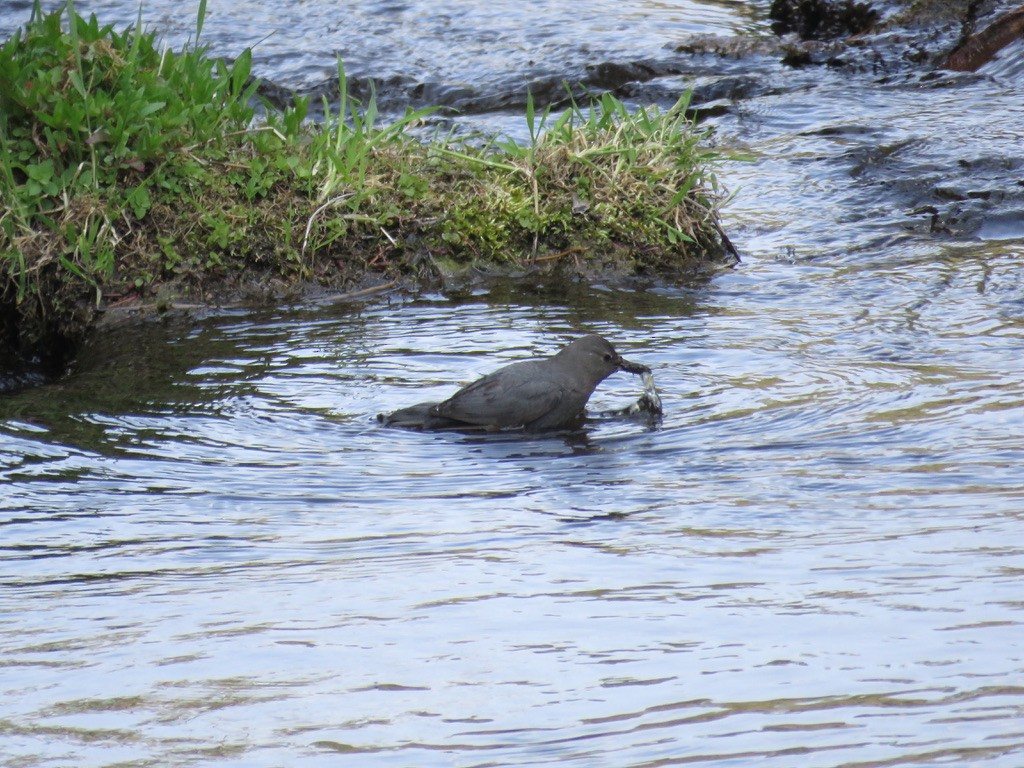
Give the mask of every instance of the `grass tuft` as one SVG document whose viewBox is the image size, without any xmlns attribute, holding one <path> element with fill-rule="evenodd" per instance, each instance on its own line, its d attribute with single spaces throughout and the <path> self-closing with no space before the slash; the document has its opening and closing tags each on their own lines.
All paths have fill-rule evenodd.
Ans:
<svg viewBox="0 0 1024 768">
<path fill-rule="evenodd" d="M 77 14 L 71 2 L 46 15 L 37 0 L 30 22 L 0 48 L 0 209 L 0 346 L 30 355 L 56 341 L 71 346 L 86 332 L 96 309 L 109 304 L 191 292 L 204 296 L 259 283 L 313 281 L 336 286 L 375 274 L 416 279 L 485 266 L 524 267 L 570 262 L 574 269 L 670 275 L 716 259 L 728 247 L 717 221 L 716 157 L 687 116 L 687 97 L 668 110 L 630 109 L 609 94 L 555 115 L 528 102 L 525 117 L 531 140 L 522 145 L 496 138 L 414 137 L 410 130 L 429 120 L 432 110 L 411 111 L 390 122 L 381 122 L 373 90 L 363 104 L 349 95 L 344 67 L 338 62 L 339 102 L 323 104 L 324 120 L 310 123 L 308 100 L 298 96 L 283 110 L 260 102 L 249 50 L 231 62 L 213 58 L 199 45 L 206 5 L 200 2 L 194 45 L 176 53 L 160 46 L 139 22 L 122 32 Z"/>
</svg>

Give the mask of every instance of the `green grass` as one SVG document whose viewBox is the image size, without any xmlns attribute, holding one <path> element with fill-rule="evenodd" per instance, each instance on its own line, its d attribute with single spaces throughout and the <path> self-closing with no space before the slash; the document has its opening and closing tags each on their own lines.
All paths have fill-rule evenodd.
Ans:
<svg viewBox="0 0 1024 768">
<path fill-rule="evenodd" d="M 696 131 L 686 113 L 690 98 L 687 92 L 667 112 L 645 107 L 631 112 L 611 94 L 602 95 L 585 108 L 576 103 L 553 119 L 549 109 L 538 118 L 531 98 L 527 102 L 526 118 L 530 136 L 529 144 L 521 145 L 508 141 L 493 144 L 500 161 L 491 161 L 490 166 L 498 175 L 507 171 L 506 186 L 513 186 L 517 178 L 530 186 L 529 204 L 514 214 L 534 235 L 532 254 L 537 256 L 539 235 L 553 231 L 585 233 L 587 241 L 618 241 L 642 247 L 644 242 L 668 245 L 711 245 L 701 227 L 712 221 L 719 196 L 712 168 L 718 157 L 701 144 L 705 136 Z M 486 163 L 489 159 L 463 155 L 468 162 Z M 563 204 L 567 198 L 573 202 L 567 210 Z M 585 220 L 597 226 L 583 226 Z"/>
<path fill-rule="evenodd" d="M 61 241 L 53 254 L 69 272 L 93 282 L 113 271 L 116 245 L 126 224 L 124 210 L 138 220 L 148 213 L 154 187 L 178 190 L 182 177 L 198 171 L 197 151 L 217 150 L 225 134 L 245 132 L 255 113 L 248 104 L 256 85 L 247 83 L 251 56 L 248 52 L 231 65 L 206 58 L 201 48 L 178 54 L 156 49 L 154 37 L 136 28 L 120 33 L 76 14 L 70 2 L 65 13 L 42 14 L 37 3 L 27 31 L 17 34 L 0 49 L 0 149 L 7 158 L 0 189 L 9 206 L 0 221 L 7 246 L 45 230 Z M 21 297 L 26 289 L 25 269 L 16 270 Z"/>
<path fill-rule="evenodd" d="M 416 281 L 476 267 L 572 264 L 574 268 L 671 275 L 721 256 L 727 243 L 717 223 L 716 156 L 686 116 L 686 98 L 669 110 L 629 109 L 608 94 L 555 115 L 528 102 L 525 117 L 531 140 L 525 144 L 479 136 L 459 140 L 440 134 L 427 141 L 411 136 L 408 129 L 429 119 L 431 110 L 412 111 L 386 124 L 380 120 L 373 95 L 363 104 L 349 97 L 344 70 L 338 63 L 340 103 L 323 105 L 325 118 L 315 125 L 306 119 L 310 104 L 300 97 L 282 111 L 260 103 L 249 50 L 230 63 L 209 56 L 198 44 L 176 53 L 162 48 L 140 23 L 122 32 L 78 14 L 71 3 L 47 15 L 36 4 L 30 23 L 0 48 L 0 171 L 0 345 L 29 350 L 52 338 L 73 339 L 85 332 L 94 309 L 107 303 L 190 291 L 205 296 L 272 279 L 284 283 L 311 281 L 337 286 L 373 274 Z M 195 41 L 202 33 L 206 4 L 199 4 Z"/>
</svg>

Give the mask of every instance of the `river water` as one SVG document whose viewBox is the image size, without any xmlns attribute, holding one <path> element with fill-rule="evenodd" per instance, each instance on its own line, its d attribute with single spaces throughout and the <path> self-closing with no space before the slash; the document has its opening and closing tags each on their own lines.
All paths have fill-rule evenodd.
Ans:
<svg viewBox="0 0 1024 768">
<path fill-rule="evenodd" d="M 107 329 L 64 380 L 0 398 L 0 763 L 4 766 L 816 766 L 1019 766 L 1024 764 L 1024 244 L 1012 184 L 1021 131 L 1019 89 L 1001 77 L 884 78 L 778 68 L 776 85 L 708 121 L 718 145 L 750 158 L 724 164 L 719 177 L 736 193 L 724 223 L 745 258 L 740 266 L 688 285 L 628 289 L 527 280 L 456 292 L 216 312 Z M 626 357 L 652 366 L 665 407 L 661 424 L 603 416 L 578 434 L 550 436 L 427 434 L 381 428 L 374 414 L 437 396 L 506 362 L 551 351 L 586 331 L 606 334 Z M 582 14 L 539 1 L 527 20 L 512 4 L 463 2 L 446 12 L 498 34 L 480 78 L 530 52 L 531 29 L 581 67 L 595 60 L 580 52 L 628 42 L 655 51 L 683 31 L 757 34 L 765 3 L 590 3 Z M 465 52 L 438 48 L 439 13 L 417 3 L 354 3 L 356 28 L 377 13 L 379 38 L 397 48 L 421 46 L 410 20 L 424 10 L 424 56 L 455 72 Z M 641 393 L 640 378 L 618 373 L 598 388 L 593 411 L 627 406 Z M 973 191 L 940 207 L 936 189 Z M 599 32 L 629 21 L 634 40 Z M 408 21 L 389 34 L 383 29 L 393 14 Z"/>
</svg>

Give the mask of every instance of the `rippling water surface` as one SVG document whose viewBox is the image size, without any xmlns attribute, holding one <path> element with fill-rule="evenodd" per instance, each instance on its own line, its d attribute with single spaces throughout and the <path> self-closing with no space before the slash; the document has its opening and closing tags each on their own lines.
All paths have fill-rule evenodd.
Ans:
<svg viewBox="0 0 1024 768">
<path fill-rule="evenodd" d="M 489 0 L 453 0 L 444 4 L 417 0 L 353 0 L 343 3 L 279 0 L 269 3 L 246 0 L 209 0 L 201 40 L 220 55 L 235 56 L 251 46 L 256 70 L 288 88 L 302 88 L 336 76 L 336 59 L 340 55 L 351 73 L 385 79 L 398 77 L 451 87 L 505 82 L 503 77 L 513 72 L 541 75 L 572 63 L 597 63 L 610 57 L 652 55 L 689 33 L 733 33 L 766 28 L 764 7 L 733 0 L 589 0 L 577 4 L 552 0 Z M 179 46 L 195 38 L 197 3 L 171 3 L 154 0 L 143 4 L 145 26 L 159 31 L 170 45 Z M 136 23 L 139 7 L 137 0 L 78 0 L 76 7 L 120 28 Z M 31 3 L 23 0 L 0 5 L 0 31 L 4 36 L 27 20 Z"/>
<path fill-rule="evenodd" d="M 719 141 L 751 153 L 753 161 L 723 168 L 723 181 L 740 192 L 725 222 L 745 257 L 743 265 L 691 286 L 629 291 L 538 282 L 500 285 L 461 295 L 322 304 L 153 322 L 104 332 L 65 380 L 0 398 L 0 760 L 5 766 L 666 766 L 992 766 L 1018 768 L 1024 761 L 1024 377 L 1024 247 L 1008 227 L 961 238 L 930 233 L 897 181 L 922 155 L 949 156 L 949 176 L 1010 146 L 1008 122 L 987 118 L 959 127 L 972 114 L 1019 117 L 1019 100 L 1004 83 L 918 90 L 885 83 L 805 100 L 765 95 L 715 123 Z M 506 362 L 551 351 L 585 331 L 605 334 L 625 356 L 652 366 L 666 408 L 662 424 L 600 417 L 579 434 L 546 436 L 427 434 L 381 428 L 374 414 L 437 396 Z M 593 411 L 624 406 L 640 395 L 640 379 L 617 373 L 597 390 Z M 675 14 L 682 5 L 626 3 L 621 13 Z M 636 23 L 654 45 L 665 30 Z"/>
<path fill-rule="evenodd" d="M 1024 391 L 1018 368 L 1024 337 L 1020 251 L 995 254 L 951 250 L 931 261 L 882 267 L 802 265 L 760 258 L 699 288 L 632 293 L 578 290 L 571 298 L 517 289 L 471 297 L 216 316 L 188 326 L 153 326 L 144 338 L 108 336 L 95 361 L 64 381 L 2 400 L 0 442 L 4 497 L 1 745 L 13 765 L 325 765 L 702 764 L 841 765 L 954 764 L 1019 765 L 1024 749 L 1022 482 Z M 655 370 L 667 411 L 661 427 L 603 418 L 577 436 L 437 435 L 381 429 L 372 414 L 445 392 L 502 362 L 550 350 L 584 330 L 602 332 Z M 622 406 L 638 395 L 639 380 L 619 373 L 598 391 L 596 408 Z"/>
</svg>

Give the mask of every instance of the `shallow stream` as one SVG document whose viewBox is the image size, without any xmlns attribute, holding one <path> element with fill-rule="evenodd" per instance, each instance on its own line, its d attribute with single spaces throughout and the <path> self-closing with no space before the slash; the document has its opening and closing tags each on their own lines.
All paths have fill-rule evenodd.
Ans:
<svg viewBox="0 0 1024 768">
<path fill-rule="evenodd" d="M 13 766 L 811 766 L 818 767 L 944 765 L 1019 768 L 1024 759 L 1024 232 L 1016 201 L 1022 118 L 1018 86 L 997 76 L 884 78 L 778 67 L 775 86 L 707 121 L 719 144 L 752 158 L 724 165 L 719 177 L 736 194 L 724 220 L 744 263 L 691 285 L 627 290 L 526 280 L 466 292 L 222 312 L 108 329 L 62 381 L 0 397 L 0 765 Z M 766 3 L 588 3 L 591 12 L 568 13 L 558 4 L 453 3 L 444 22 L 432 3 L 352 3 L 351 20 L 377 51 L 417 50 L 441 72 L 478 68 L 481 83 L 547 48 L 582 67 L 628 45 L 654 56 L 677 32 L 760 33 Z M 605 416 L 573 436 L 427 434 L 381 428 L 374 414 L 447 393 L 504 363 L 553 350 L 587 331 L 604 334 L 626 358 L 651 366 L 665 409 L 661 424 Z M 628 406 L 643 390 L 639 377 L 616 373 L 590 401 L 595 412 Z M 311 59 L 337 43 L 285 29 L 275 43 Z M 210 2 L 209 42 L 223 16 L 259 18 L 263 4 Z M 456 21 L 489 51 L 486 56 L 444 36 Z M 147 16 L 180 25 L 179 5 L 152 5 Z M 509 115 L 487 114 L 477 124 L 515 127 Z M 329 9 L 303 3 L 315 28 Z M 670 97 L 676 76 L 646 86 Z M 959 192 L 935 213 L 937 188 Z M 112 22 L 114 4 L 94 4 Z M 292 62 L 272 74 L 287 82 Z"/>
</svg>

